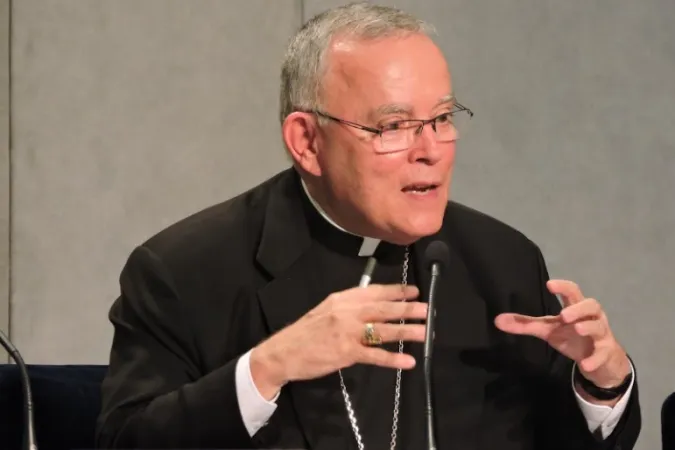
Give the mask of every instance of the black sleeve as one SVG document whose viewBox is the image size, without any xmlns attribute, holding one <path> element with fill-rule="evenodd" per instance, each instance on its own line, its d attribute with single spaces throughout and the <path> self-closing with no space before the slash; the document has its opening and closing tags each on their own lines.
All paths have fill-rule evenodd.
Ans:
<svg viewBox="0 0 675 450">
<path fill-rule="evenodd" d="M 121 294 L 111 309 L 109 317 L 114 327 L 114 335 L 110 357 L 109 371 L 102 385 L 102 409 L 97 426 L 97 447 L 102 448 L 251 448 L 252 444 L 239 412 L 235 383 L 236 359 L 209 373 L 201 373 L 198 354 L 192 336 L 192 325 L 188 299 L 180 297 L 168 271 L 157 256 L 146 247 L 138 247 L 131 255 L 121 274 Z"/>
<path fill-rule="evenodd" d="M 628 403 L 620 420 L 611 435 L 603 440 L 600 434 L 591 432 L 576 399 L 572 382 L 573 361 L 547 346 L 547 368 L 548 376 L 543 378 L 538 387 L 537 444 L 536 448 L 556 449 L 601 450 L 628 450 L 634 448 L 641 428 L 641 416 L 637 380 L 637 373 Z M 540 290 L 544 315 L 557 315 L 562 308 L 558 299 L 545 288 L 549 277 L 543 257 L 539 249 L 535 246 L 538 266 Z"/>
</svg>

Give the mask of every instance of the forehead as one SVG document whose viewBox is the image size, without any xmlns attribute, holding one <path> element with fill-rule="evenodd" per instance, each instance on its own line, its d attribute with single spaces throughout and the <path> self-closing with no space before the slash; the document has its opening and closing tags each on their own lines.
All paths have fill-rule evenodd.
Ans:
<svg viewBox="0 0 675 450">
<path fill-rule="evenodd" d="M 452 91 L 450 75 L 446 61 L 441 51 L 428 36 L 416 34 L 400 37 L 389 37 L 372 40 L 335 39 L 329 50 L 327 68 L 323 82 L 322 95 L 324 106 L 332 112 L 365 118 L 385 109 L 389 105 L 407 105 L 413 114 L 424 115 L 430 113 L 440 100 L 447 97 Z"/>
</svg>

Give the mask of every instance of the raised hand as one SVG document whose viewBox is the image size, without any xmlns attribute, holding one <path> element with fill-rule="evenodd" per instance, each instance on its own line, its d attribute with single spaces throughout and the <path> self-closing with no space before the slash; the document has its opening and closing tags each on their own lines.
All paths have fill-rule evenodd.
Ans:
<svg viewBox="0 0 675 450">
<path fill-rule="evenodd" d="M 496 317 L 495 324 L 500 330 L 514 334 L 534 336 L 547 342 L 556 350 L 576 362 L 583 376 L 598 386 L 607 388 L 619 385 L 631 371 L 629 360 L 624 350 L 616 340 L 611 330 L 606 316 L 599 302 L 591 298 L 585 298 L 576 283 L 564 280 L 551 280 L 546 284 L 551 293 L 560 295 L 563 303 L 563 310 L 555 316 L 534 317 L 509 313 L 502 314 Z"/>
<path fill-rule="evenodd" d="M 420 294 L 415 286 L 389 285 L 371 285 L 365 288 L 354 288 L 332 294 L 296 322 L 282 330 L 259 345 L 252 351 L 250 361 L 251 372 L 255 383 L 261 394 L 268 399 L 273 397 L 283 385 L 291 381 L 317 378 L 357 363 L 371 364 L 391 368 L 409 369 L 415 367 L 415 359 L 410 355 L 391 352 L 379 347 L 368 345 L 363 341 L 367 323 L 372 325 L 377 336 L 383 343 L 400 340 L 423 342 L 425 337 L 425 326 L 418 324 L 398 324 L 399 319 L 426 319 L 427 303 L 402 301 L 416 298 Z"/>
</svg>

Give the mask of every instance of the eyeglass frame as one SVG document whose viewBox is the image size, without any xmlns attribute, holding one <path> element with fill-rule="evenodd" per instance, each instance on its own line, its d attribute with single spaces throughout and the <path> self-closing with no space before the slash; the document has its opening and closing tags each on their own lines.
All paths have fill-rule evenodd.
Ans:
<svg viewBox="0 0 675 450">
<path fill-rule="evenodd" d="M 418 135 L 427 124 L 431 124 L 435 133 L 436 131 L 436 121 L 441 117 L 450 114 L 451 118 L 455 114 L 463 112 L 467 112 L 470 120 L 474 114 L 472 110 L 455 101 L 453 104 L 453 108 L 458 108 L 441 114 L 429 119 L 405 119 L 392 122 L 392 124 L 401 122 L 406 123 L 420 123 L 416 128 L 414 133 Z M 313 110 L 307 111 L 316 114 L 321 117 L 358 129 L 372 133 L 382 138 L 382 134 L 386 131 L 390 131 L 382 128 L 377 128 L 366 126 L 361 124 L 336 117 L 317 109 Z"/>
</svg>

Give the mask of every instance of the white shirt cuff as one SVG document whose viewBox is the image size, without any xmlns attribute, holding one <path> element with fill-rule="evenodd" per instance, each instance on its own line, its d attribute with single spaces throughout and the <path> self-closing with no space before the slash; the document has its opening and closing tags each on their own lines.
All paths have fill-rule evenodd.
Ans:
<svg viewBox="0 0 675 450">
<path fill-rule="evenodd" d="M 613 408 L 605 405 L 596 405 L 587 401 L 580 396 L 576 389 L 573 376 L 576 369 L 576 363 L 572 371 L 572 385 L 577 401 L 582 412 L 588 423 L 589 430 L 594 433 L 599 429 L 603 439 L 606 439 L 613 431 L 622 417 L 631 394 L 635 380 L 635 371 L 631 362 L 630 364 L 633 375 L 629 388 L 620 400 Z"/>
<path fill-rule="evenodd" d="M 249 351 L 238 360 L 235 371 L 235 380 L 238 403 L 242 419 L 249 434 L 252 438 L 263 426 L 265 426 L 277 407 L 276 403 L 279 393 L 269 402 L 259 392 L 253 381 L 250 369 L 250 355 L 251 351 Z"/>
</svg>

